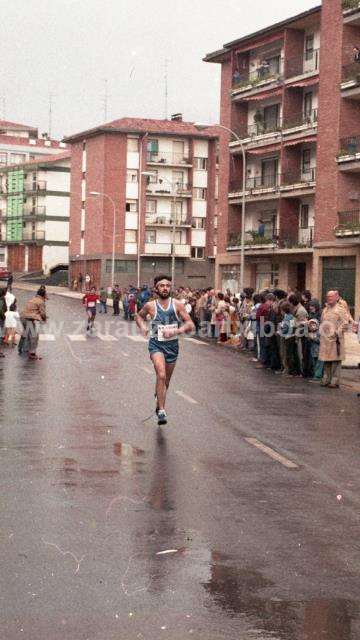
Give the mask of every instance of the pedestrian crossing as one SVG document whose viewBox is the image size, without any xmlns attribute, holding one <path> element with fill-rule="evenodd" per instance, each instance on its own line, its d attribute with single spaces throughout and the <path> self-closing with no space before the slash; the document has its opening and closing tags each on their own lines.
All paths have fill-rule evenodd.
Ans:
<svg viewBox="0 0 360 640">
<path fill-rule="evenodd" d="M 110 343 L 120 342 L 123 339 L 138 343 L 147 343 L 147 339 L 140 335 L 126 335 L 119 338 L 110 334 L 104 334 L 96 332 L 93 334 L 87 335 L 79 333 L 80 334 L 63 334 L 63 336 L 71 342 L 87 342 L 93 340 L 99 340 L 103 342 Z M 42 342 L 54 342 L 61 337 L 53 334 L 40 333 L 39 340 Z M 183 337 L 182 340 L 200 345 L 207 345 L 208 343 L 189 337 Z"/>
</svg>

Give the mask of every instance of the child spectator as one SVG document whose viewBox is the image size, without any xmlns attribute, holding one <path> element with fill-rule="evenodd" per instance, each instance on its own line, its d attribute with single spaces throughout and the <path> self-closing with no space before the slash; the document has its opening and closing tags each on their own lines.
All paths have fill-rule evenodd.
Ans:
<svg viewBox="0 0 360 640">
<path fill-rule="evenodd" d="M 5 332 L 4 343 L 10 346 L 15 347 L 15 341 L 16 333 L 22 333 L 19 329 L 20 319 L 20 315 L 17 309 L 16 302 L 13 302 L 9 309 L 5 313 Z"/>
</svg>

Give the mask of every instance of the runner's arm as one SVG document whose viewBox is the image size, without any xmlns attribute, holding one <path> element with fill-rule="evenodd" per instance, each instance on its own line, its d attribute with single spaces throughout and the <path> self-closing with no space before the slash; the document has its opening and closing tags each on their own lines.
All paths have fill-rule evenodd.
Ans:
<svg viewBox="0 0 360 640">
<path fill-rule="evenodd" d="M 150 311 L 150 307 L 149 303 L 146 303 L 138 313 L 137 313 L 135 318 L 137 326 L 145 337 L 148 337 L 149 333 L 149 328 L 146 320 L 148 315 L 151 315 Z"/>
</svg>

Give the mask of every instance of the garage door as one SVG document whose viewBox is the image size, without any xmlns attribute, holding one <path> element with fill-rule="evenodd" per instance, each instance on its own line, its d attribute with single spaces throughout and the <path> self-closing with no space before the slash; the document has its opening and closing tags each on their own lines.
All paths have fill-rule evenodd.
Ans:
<svg viewBox="0 0 360 640">
<path fill-rule="evenodd" d="M 339 290 L 340 294 L 347 302 L 350 308 L 351 313 L 354 314 L 355 298 L 356 262 L 355 256 L 335 257 L 323 258 L 323 271 L 322 294 L 323 303 L 325 300 L 327 290 Z"/>
</svg>

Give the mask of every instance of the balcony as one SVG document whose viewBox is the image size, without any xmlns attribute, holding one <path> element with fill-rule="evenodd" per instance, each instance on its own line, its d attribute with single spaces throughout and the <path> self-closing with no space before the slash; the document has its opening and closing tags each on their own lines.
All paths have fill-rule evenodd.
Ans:
<svg viewBox="0 0 360 640">
<path fill-rule="evenodd" d="M 316 184 L 316 167 L 311 167 L 308 171 L 304 172 L 299 171 L 297 172 L 289 172 L 282 174 L 281 181 L 281 192 L 286 193 L 286 197 L 298 197 L 304 195 L 312 194 L 314 192 Z M 294 193 L 287 193 L 290 191 Z"/>
<path fill-rule="evenodd" d="M 353 62 L 353 63 L 346 65 L 342 67 L 341 95 L 344 99 L 345 98 L 356 100 L 360 100 L 360 62 Z"/>
<path fill-rule="evenodd" d="M 259 199 L 264 196 L 268 197 L 269 195 L 273 197 L 273 194 L 280 189 L 279 188 L 281 178 L 280 174 L 272 174 L 268 175 L 246 178 L 245 188 L 246 196 L 250 199 Z M 241 179 L 230 181 L 228 198 L 239 198 L 243 193 L 243 184 Z"/>
<path fill-rule="evenodd" d="M 146 213 L 145 220 L 145 224 L 148 226 L 153 226 L 172 227 L 174 220 L 172 213 L 157 214 L 151 213 Z M 182 215 L 178 214 L 175 221 L 176 226 L 186 226 L 190 228 L 191 224 L 186 215 Z"/>
<path fill-rule="evenodd" d="M 315 49 L 299 56 L 290 57 L 285 59 L 285 75 L 286 77 L 285 84 L 291 84 L 295 79 L 306 78 L 319 72 L 320 49 Z"/>
<path fill-rule="evenodd" d="M 151 151 L 147 151 L 147 164 L 161 165 L 182 166 L 192 167 L 192 164 L 189 155 L 178 153 L 167 152 L 157 151 L 158 152 Z"/>
<path fill-rule="evenodd" d="M 341 238 L 356 237 L 360 237 L 360 211 L 358 208 L 357 210 L 343 211 L 338 212 L 338 219 L 339 223 L 334 230 L 335 236 Z"/>
<path fill-rule="evenodd" d="M 266 229 L 263 235 L 259 234 L 258 231 L 246 231 L 245 250 L 250 251 L 257 251 L 261 252 L 272 251 L 276 249 L 285 253 L 291 250 L 295 250 L 308 249 L 312 248 L 313 244 L 314 227 L 310 226 L 306 228 L 299 228 L 298 232 L 291 236 L 286 234 L 282 234 L 279 229 Z M 239 251 L 241 246 L 241 234 L 230 234 L 228 242 L 227 250 L 232 251 Z"/>
<path fill-rule="evenodd" d="M 251 71 L 247 71 L 242 73 L 235 73 L 233 77 L 232 96 L 236 99 L 237 96 L 244 93 L 251 93 L 255 90 L 258 90 L 264 88 L 268 89 L 271 85 L 275 83 L 279 84 L 284 79 L 284 60 L 279 58 L 278 64 L 263 64 Z"/>
<path fill-rule="evenodd" d="M 34 231 L 32 230 L 24 230 L 23 229 L 22 240 L 26 242 L 27 241 L 31 242 L 36 241 L 44 241 L 45 239 L 45 231 L 43 230 L 38 230 Z"/>
<path fill-rule="evenodd" d="M 13 188 L 7 184 L 0 187 L 0 194 L 7 196 L 11 196 L 24 193 L 33 194 L 38 194 L 46 191 L 47 185 L 46 181 L 32 181 L 30 182 L 24 182 L 21 186 Z"/>
<path fill-rule="evenodd" d="M 341 171 L 356 172 L 360 172 L 360 136 L 351 136 L 340 140 L 340 149 L 339 153 L 337 157 L 338 166 Z"/>
<path fill-rule="evenodd" d="M 44 206 L 35 206 L 31 207 L 25 207 L 23 210 L 23 216 L 26 217 L 30 217 L 45 216 L 46 214 L 46 207 Z"/>
<path fill-rule="evenodd" d="M 344 24 L 355 26 L 360 26 L 360 4 L 359 0 L 342 0 L 342 5 L 344 17 Z"/>
<path fill-rule="evenodd" d="M 145 243 L 145 251 L 144 255 L 148 255 L 171 256 L 172 252 L 172 243 Z M 175 244 L 175 257 L 190 257 L 190 245 L 182 244 Z"/>
<path fill-rule="evenodd" d="M 160 182 L 154 183 L 149 183 L 146 187 L 146 195 L 161 197 L 174 198 L 176 195 L 176 198 L 191 198 L 192 192 L 192 186 L 190 183 L 186 184 L 187 183 L 178 184 L 175 191 L 172 190 L 171 187 L 164 182 Z"/>
<path fill-rule="evenodd" d="M 318 111 L 317 109 L 312 109 L 311 112 L 307 113 L 306 114 L 302 112 L 297 114 L 292 115 L 283 121 L 282 129 L 285 135 L 294 133 L 294 130 L 299 131 L 304 131 L 309 129 L 313 129 L 317 127 Z"/>
</svg>

